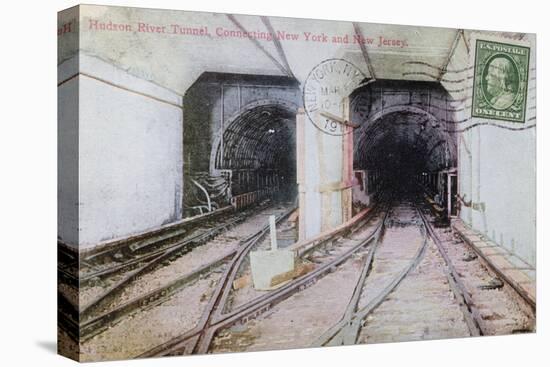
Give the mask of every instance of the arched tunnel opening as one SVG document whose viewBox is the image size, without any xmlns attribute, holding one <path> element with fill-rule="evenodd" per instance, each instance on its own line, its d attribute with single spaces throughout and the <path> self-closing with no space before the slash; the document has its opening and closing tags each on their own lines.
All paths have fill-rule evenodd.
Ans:
<svg viewBox="0 0 550 367">
<path fill-rule="evenodd" d="M 416 195 L 421 191 L 430 190 L 432 196 L 443 209 L 452 206 L 452 210 L 456 210 L 456 203 L 451 191 L 456 190 L 456 176 L 457 150 L 456 135 L 452 133 L 452 109 L 449 105 L 447 92 L 437 83 L 392 81 L 378 81 L 354 92 L 352 96 L 352 117 L 361 122 L 361 127 L 354 132 L 354 170 L 360 170 L 375 178 L 377 189 L 370 187 L 371 190 L 383 191 L 391 196 L 408 197 Z M 436 176 L 436 180 L 431 179 Z"/>
<path fill-rule="evenodd" d="M 275 102 L 250 108 L 241 113 L 224 127 L 222 137 L 213 148 L 215 156 L 215 168 L 224 174 L 230 186 L 230 196 L 234 203 L 242 196 L 244 201 L 255 201 L 268 197 L 273 200 L 281 200 L 286 201 L 293 200 L 297 193 L 296 174 L 296 156 L 295 152 L 296 136 L 295 109 L 280 103 Z"/>
<path fill-rule="evenodd" d="M 299 101 L 298 84 L 295 79 L 284 76 L 276 76 L 204 72 L 186 92 L 184 99 L 183 162 L 183 211 L 185 217 L 195 216 L 231 205 L 238 210 L 266 201 L 290 201 L 297 195 L 296 172 L 296 115 Z"/>
</svg>

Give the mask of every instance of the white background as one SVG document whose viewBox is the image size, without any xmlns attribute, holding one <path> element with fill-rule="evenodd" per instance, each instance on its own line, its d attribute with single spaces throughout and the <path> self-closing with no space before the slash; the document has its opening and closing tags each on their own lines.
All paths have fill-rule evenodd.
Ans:
<svg viewBox="0 0 550 367">
<path fill-rule="evenodd" d="M 27 1 L 9 0 L 2 3 L 0 30 L 1 99 L 0 184 L 0 275 L 0 363 L 4 366 L 68 366 L 76 363 L 56 355 L 56 70 L 56 12 L 76 4 L 73 0 Z M 544 126 L 544 86 L 548 84 L 546 46 L 550 38 L 548 12 L 543 1 L 418 1 L 395 0 L 368 1 L 230 0 L 171 1 L 167 0 L 98 1 L 103 4 L 326 19 L 528 32 L 537 32 L 538 141 L 537 204 L 538 232 L 538 331 L 536 335 L 523 335 L 333 348 L 170 358 L 152 360 L 109 362 L 111 366 L 291 366 L 375 365 L 470 366 L 538 366 L 548 362 L 550 344 L 548 326 L 548 281 L 550 260 L 544 248 L 548 236 L 547 217 L 548 194 L 542 192 L 547 180 L 548 129 Z"/>
</svg>

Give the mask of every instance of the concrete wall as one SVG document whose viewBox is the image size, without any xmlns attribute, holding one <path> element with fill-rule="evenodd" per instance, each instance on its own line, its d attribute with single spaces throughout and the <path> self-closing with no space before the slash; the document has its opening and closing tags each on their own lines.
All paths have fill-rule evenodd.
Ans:
<svg viewBox="0 0 550 367">
<path fill-rule="evenodd" d="M 60 87 L 60 103 L 67 102 L 60 117 L 60 130 L 64 131 L 60 137 L 65 139 L 65 135 L 78 135 L 77 151 L 68 151 L 65 147 L 60 153 L 60 163 L 65 157 L 78 157 L 78 216 L 70 211 L 75 199 L 66 200 L 67 193 L 60 198 L 60 207 L 67 217 L 79 221 L 79 238 L 66 238 L 70 241 L 77 241 L 81 249 L 103 242 L 133 235 L 182 218 L 183 165 L 183 136 L 182 101 L 181 97 L 157 85 L 137 78 L 98 59 L 80 54 L 77 101 L 73 96 L 68 101 L 62 97 L 75 91 L 70 81 Z M 63 219 L 60 223 L 60 236 L 65 237 L 66 227 L 75 224 Z M 75 123 L 74 106 L 78 106 L 78 124 Z M 70 180 L 71 175 L 62 175 L 62 181 Z"/>
<path fill-rule="evenodd" d="M 58 88 L 58 206 L 58 239 L 72 247 L 76 247 L 79 243 L 78 234 L 79 227 L 78 178 L 79 167 L 78 162 L 78 101 L 79 77 L 74 77 L 62 84 Z"/>
<path fill-rule="evenodd" d="M 462 205 L 460 217 L 468 224 L 531 265 L 535 266 L 536 238 L 535 222 L 536 190 L 535 129 L 512 131 L 486 126 L 482 126 L 471 130 L 463 135 L 460 152 L 459 167 L 459 193 L 466 202 L 473 202 L 471 206 Z"/>
<path fill-rule="evenodd" d="M 523 41 L 531 46 L 531 60 L 527 102 L 527 113 L 525 123 L 510 123 L 470 117 L 470 105 L 464 106 L 463 118 L 469 122 L 460 126 L 465 131 L 459 134 L 459 162 L 458 166 L 459 194 L 468 205 L 461 205 L 460 218 L 469 225 L 532 266 L 535 266 L 536 256 L 536 127 L 536 101 L 534 37 L 530 35 Z"/>
<path fill-rule="evenodd" d="M 57 215 L 58 229 L 58 240 L 73 248 L 77 248 L 79 241 L 79 199 L 78 184 L 79 164 L 78 160 L 79 142 L 78 117 L 79 111 L 79 81 L 78 70 L 79 60 L 78 56 L 79 40 L 77 29 L 80 7 L 74 7 L 58 13 L 58 30 L 62 30 L 58 35 L 58 122 L 58 166 L 57 179 L 58 185 L 57 189 L 58 201 Z"/>
</svg>

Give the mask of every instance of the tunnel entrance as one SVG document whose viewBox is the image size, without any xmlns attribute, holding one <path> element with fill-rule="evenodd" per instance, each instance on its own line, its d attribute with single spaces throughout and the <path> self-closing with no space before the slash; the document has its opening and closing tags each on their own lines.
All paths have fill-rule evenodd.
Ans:
<svg viewBox="0 0 550 367">
<path fill-rule="evenodd" d="M 352 120 L 359 122 L 361 126 L 354 133 L 354 169 L 377 177 L 378 186 L 396 196 L 409 195 L 418 192 L 419 184 L 425 184 L 424 176 L 434 175 L 438 177 L 436 185 L 425 185 L 439 206 L 456 215 L 456 178 L 457 150 L 456 135 L 451 133 L 456 111 L 449 102 L 450 98 L 440 83 L 398 81 L 377 81 L 353 92 L 351 98 Z"/>
<path fill-rule="evenodd" d="M 224 128 L 223 133 L 213 147 L 212 157 L 214 170 L 224 176 L 229 185 L 229 196 L 233 206 L 242 207 L 267 197 L 277 200 L 293 200 L 297 193 L 296 174 L 296 127 L 295 118 L 296 110 L 290 106 L 281 102 L 271 101 L 253 105 L 228 122 Z"/>
<path fill-rule="evenodd" d="M 258 75 L 212 72 L 203 72 L 184 95 L 183 162 L 184 175 L 183 186 L 183 212 L 186 217 L 197 215 L 230 205 L 240 209 L 257 203 L 269 198 L 274 200 L 291 198 L 296 192 L 295 133 L 295 117 L 300 100 L 299 85 L 295 78 L 275 75 Z"/>
</svg>

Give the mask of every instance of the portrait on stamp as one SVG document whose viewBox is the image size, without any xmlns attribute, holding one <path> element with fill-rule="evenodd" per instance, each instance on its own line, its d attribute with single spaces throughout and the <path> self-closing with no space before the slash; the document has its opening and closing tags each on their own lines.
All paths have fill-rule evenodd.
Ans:
<svg viewBox="0 0 550 367">
<path fill-rule="evenodd" d="M 474 67 L 474 82 L 472 112 L 472 116 L 523 123 L 525 119 L 525 114 L 529 60 L 529 48 L 521 46 L 482 40 L 478 39 L 476 43 L 476 59 Z"/>
</svg>

